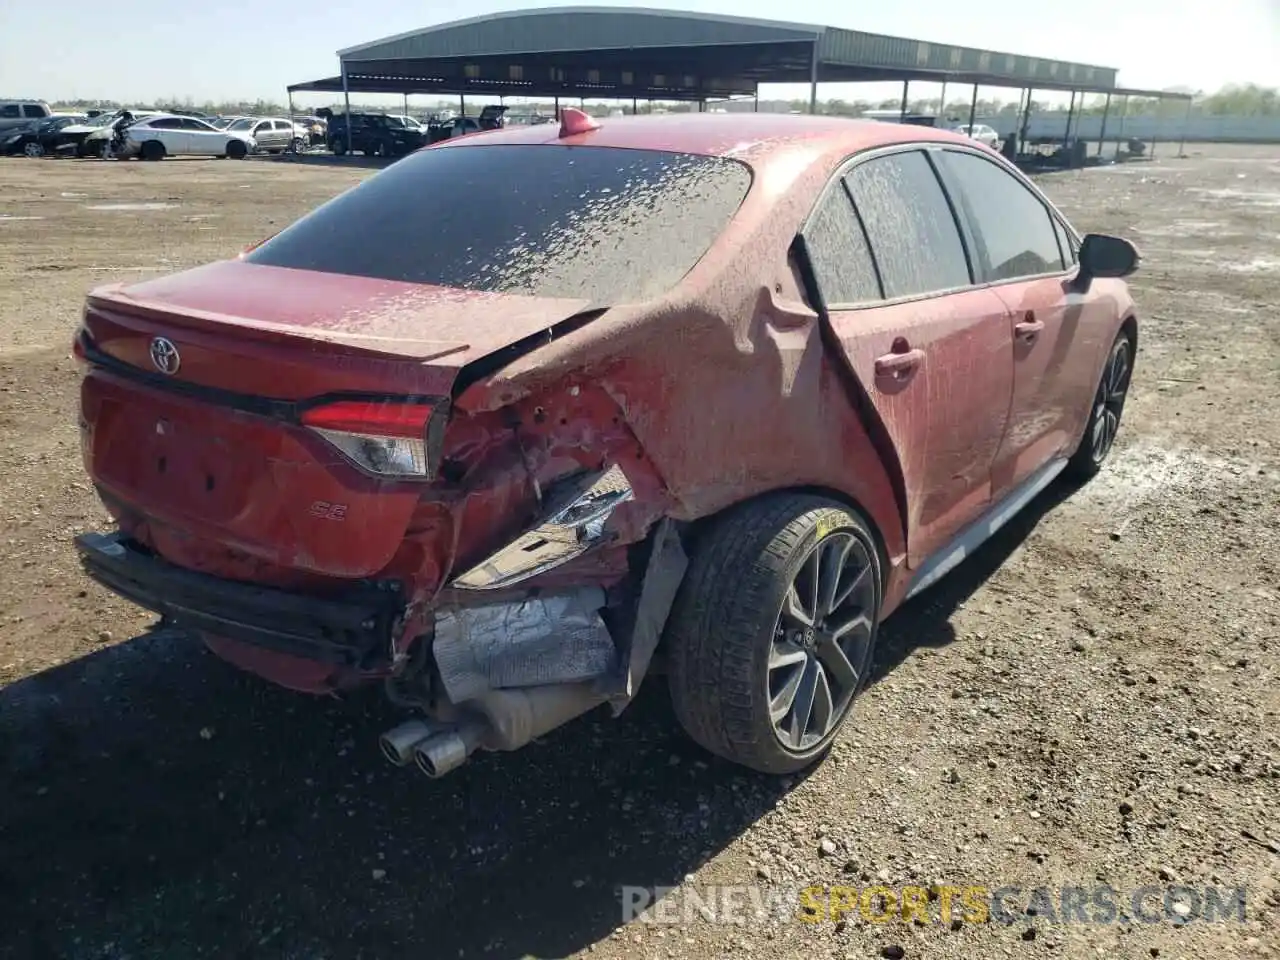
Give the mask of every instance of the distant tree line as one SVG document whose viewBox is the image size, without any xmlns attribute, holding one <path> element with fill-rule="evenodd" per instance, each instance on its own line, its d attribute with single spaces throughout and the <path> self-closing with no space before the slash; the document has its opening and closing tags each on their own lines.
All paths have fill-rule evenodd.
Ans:
<svg viewBox="0 0 1280 960">
<path fill-rule="evenodd" d="M 282 116 L 288 109 L 286 104 L 267 100 L 196 103 L 190 98 L 162 98 L 147 104 L 85 99 L 60 101 L 55 107 L 62 110 L 117 109 L 125 105 L 138 109 L 178 110 L 220 115 Z M 1227 86 L 1213 93 L 1193 92 L 1192 115 L 1271 116 L 1280 114 L 1280 90 L 1249 84 Z M 857 116 L 871 109 L 898 109 L 901 105 L 900 97 L 878 101 L 831 99 L 818 101 L 818 112 L 829 115 Z M 948 117 L 967 119 L 971 104 L 969 99 L 948 97 L 943 111 L 938 98 L 909 99 L 908 112 L 929 114 L 940 113 Z M 1135 97 L 1124 108 L 1128 114 L 1161 114 L 1185 111 L 1183 102 Z M 976 114 L 986 117 L 1017 113 L 1017 100 L 979 99 Z M 458 102 L 454 98 L 425 103 L 420 95 L 409 106 L 414 115 L 455 112 Z M 760 100 L 760 112 L 808 112 L 808 100 Z M 696 110 L 696 104 L 640 102 L 636 107 L 641 114 L 657 111 L 684 112 Z M 630 113 L 630 102 L 591 102 L 585 105 L 588 112 L 602 117 L 621 106 Z M 752 99 L 710 103 L 708 108 L 739 112 L 754 110 Z M 1102 114 L 1105 103 L 1104 95 L 1089 95 L 1078 109 L 1087 114 Z M 1036 113 L 1066 113 L 1067 106 L 1033 101 L 1032 110 Z M 549 103 L 512 105 L 512 112 L 551 112 Z M 353 111 L 391 112 L 394 108 L 352 102 Z M 294 107 L 297 113 L 314 113 L 318 106 Z M 340 100 L 327 105 L 339 113 L 344 108 Z M 1170 88 L 1167 92 L 1190 93 L 1186 88 Z M 1123 108 L 1113 97 L 1111 109 L 1117 111 Z M 574 104 L 573 98 L 561 98 L 562 105 Z"/>
</svg>

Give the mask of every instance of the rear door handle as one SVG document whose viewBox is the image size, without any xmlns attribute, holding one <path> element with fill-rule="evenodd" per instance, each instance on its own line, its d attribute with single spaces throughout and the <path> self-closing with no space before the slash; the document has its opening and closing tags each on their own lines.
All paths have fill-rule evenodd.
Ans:
<svg viewBox="0 0 1280 960">
<path fill-rule="evenodd" d="M 1044 329 L 1044 322 L 1036 319 L 1034 313 L 1029 311 L 1022 321 L 1017 322 L 1014 326 L 1015 337 L 1025 342 L 1033 342 Z"/>
<path fill-rule="evenodd" d="M 891 353 L 877 358 L 874 362 L 874 369 L 877 376 L 900 376 L 920 366 L 924 358 L 924 351 L 918 348 L 904 351 Z"/>
</svg>

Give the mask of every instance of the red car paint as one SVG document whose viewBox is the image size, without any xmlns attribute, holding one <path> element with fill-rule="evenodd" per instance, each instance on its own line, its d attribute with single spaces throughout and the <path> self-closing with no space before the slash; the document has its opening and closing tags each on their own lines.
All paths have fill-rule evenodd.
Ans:
<svg viewBox="0 0 1280 960">
<path fill-rule="evenodd" d="M 730 157 L 751 168 L 752 186 L 727 228 L 682 280 L 655 300 L 616 305 L 477 292 L 227 261 L 156 280 L 95 290 L 88 299 L 79 353 L 93 349 L 81 392 L 85 464 L 123 531 L 173 564 L 228 579 L 324 596 L 359 578 L 392 578 L 406 584 L 407 612 L 394 643 L 403 656 L 426 628 L 451 579 L 536 522 L 540 491 L 575 469 L 620 464 L 636 492 L 612 517 L 615 544 L 550 572 L 531 585 L 618 583 L 628 571 L 626 550 L 664 516 L 693 522 L 760 494 L 789 487 L 821 490 L 860 507 L 878 533 L 886 560 L 883 614 L 900 604 L 915 569 L 1029 472 L 1078 443 L 1107 347 L 1133 310 L 1122 282 L 1095 279 L 1087 293 L 1070 293 L 1072 274 L 819 316 L 788 252 L 823 189 L 847 157 L 894 144 L 971 144 L 965 137 L 926 128 L 836 119 L 733 114 L 613 120 L 562 138 L 560 128 L 533 125 L 440 143 L 429 150 L 500 150 L 512 145 L 611 147 Z M 159 335 L 182 348 L 176 383 L 284 403 L 349 392 L 432 398 L 444 425 L 439 460 L 451 470 L 431 481 L 374 479 L 356 468 L 305 428 L 122 375 L 122 370 L 150 370 L 149 345 Z M 215 638 L 217 652 L 284 685 L 317 692 L 370 678 Z M 590 318 L 458 385 L 461 370 L 587 309 Z M 1045 325 L 1036 350 L 1017 345 L 1010 330 L 1030 318 Z"/>
</svg>

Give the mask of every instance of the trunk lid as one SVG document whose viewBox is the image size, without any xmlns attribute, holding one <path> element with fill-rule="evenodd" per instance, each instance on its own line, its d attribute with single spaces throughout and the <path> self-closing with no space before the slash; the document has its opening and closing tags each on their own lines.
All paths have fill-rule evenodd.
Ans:
<svg viewBox="0 0 1280 960">
<path fill-rule="evenodd" d="M 181 361 L 171 380 L 264 397 L 299 399 L 347 389 L 448 396 L 458 371 L 468 363 L 541 332 L 589 307 L 587 300 L 516 296 L 226 261 L 143 283 L 100 288 L 90 293 L 84 323 L 96 350 L 144 372 L 159 373 L 150 356 L 152 339 L 162 335 L 176 346 Z"/>
<path fill-rule="evenodd" d="M 91 365 L 81 390 L 85 465 L 128 526 L 147 530 L 147 539 L 175 562 L 227 577 L 244 568 L 245 555 L 286 569 L 346 578 L 373 576 L 393 559 L 425 487 L 424 482 L 381 479 L 360 471 L 317 435 L 296 423 L 296 402 L 338 394 L 428 397 L 447 401 L 463 366 L 547 329 L 588 307 L 587 301 L 511 296 L 294 270 L 231 261 L 135 285 L 102 288 L 89 295 L 82 347 Z M 152 358 L 155 339 L 168 340 L 179 356 L 171 370 Z M 219 567 L 222 553 L 241 557 Z"/>
</svg>

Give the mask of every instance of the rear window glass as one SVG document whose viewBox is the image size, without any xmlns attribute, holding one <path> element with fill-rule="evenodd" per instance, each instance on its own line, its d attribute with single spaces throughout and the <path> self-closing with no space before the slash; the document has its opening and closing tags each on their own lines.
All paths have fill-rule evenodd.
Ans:
<svg viewBox="0 0 1280 960">
<path fill-rule="evenodd" d="M 548 145 L 496 145 L 426 150 L 412 155 L 317 209 L 246 256 L 250 263 L 478 290 L 539 296 L 584 298 L 602 306 L 650 299 L 669 290 L 696 264 L 738 209 L 750 186 L 749 169 L 734 160 L 659 151 Z"/>
</svg>

